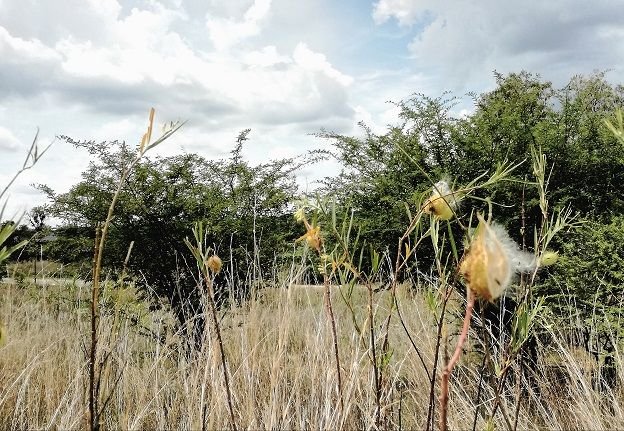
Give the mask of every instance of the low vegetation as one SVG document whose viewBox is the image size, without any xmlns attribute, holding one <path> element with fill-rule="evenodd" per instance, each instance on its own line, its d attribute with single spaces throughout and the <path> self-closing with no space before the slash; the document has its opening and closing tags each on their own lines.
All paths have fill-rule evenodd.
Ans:
<svg viewBox="0 0 624 431">
<path fill-rule="evenodd" d="M 230 374 L 236 421 L 240 429 L 375 429 L 375 404 L 370 349 L 351 324 L 351 315 L 337 291 L 333 293 L 343 369 L 344 411 L 339 411 L 336 397 L 331 332 L 324 312 L 322 287 L 284 285 L 264 291 L 258 298 L 223 312 L 221 323 Z M 229 414 L 216 346 L 209 341 L 200 348 L 188 347 L 184 328 L 177 327 L 172 313 L 150 311 L 150 303 L 134 302 L 141 294 L 128 287 L 114 297 L 107 291 L 98 332 L 103 356 L 109 356 L 102 380 L 103 402 L 107 402 L 101 421 L 105 429 L 203 429 L 229 428 Z M 89 291 L 74 285 L 60 285 L 54 290 L 24 289 L 4 285 L 2 312 L 9 338 L 0 351 L 0 389 L 0 426 L 4 429 L 83 429 L 86 422 Z M 539 346 L 539 359 L 531 377 L 509 383 L 502 396 L 502 405 L 513 419 L 518 398 L 523 401 L 517 420 L 517 429 L 616 429 L 624 426 L 621 355 L 617 359 L 619 385 L 613 389 L 600 384 L 600 364 L 580 348 L 570 346 L 565 340 L 571 336 L 546 321 L 539 321 L 553 341 Z M 423 429 L 427 414 L 429 380 L 399 321 L 393 321 L 389 329 L 393 355 L 385 369 L 387 389 L 382 399 L 384 428 Z M 471 429 L 476 416 L 476 429 L 487 428 L 488 407 L 496 390 L 482 380 L 480 351 L 469 346 L 453 375 L 449 407 L 449 429 Z M 427 365 L 433 362 L 436 340 L 435 322 L 424 292 L 401 286 L 398 291 L 399 302 L 405 323 Z M 367 312 L 366 289 L 358 288 L 353 297 L 356 316 L 363 320 Z M 387 314 L 387 292 L 375 296 L 374 313 L 380 323 Z M 516 364 L 510 373 L 514 381 L 520 373 Z M 502 417 L 493 422 L 504 428 Z M 470 334 L 470 340 L 478 338 L 476 330 Z M 462 297 L 455 295 L 453 301 L 459 303 Z"/>
</svg>

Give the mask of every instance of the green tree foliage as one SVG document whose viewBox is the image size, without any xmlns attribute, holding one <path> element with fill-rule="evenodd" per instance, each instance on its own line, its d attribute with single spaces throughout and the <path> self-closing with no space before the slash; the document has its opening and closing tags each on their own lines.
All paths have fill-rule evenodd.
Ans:
<svg viewBox="0 0 624 431">
<path fill-rule="evenodd" d="M 617 319 L 624 311 L 622 295 L 624 284 L 624 215 L 611 217 L 608 222 L 590 221 L 570 235 L 561 244 L 562 253 L 558 263 L 550 270 L 551 274 L 541 286 L 540 293 L 550 297 L 552 303 L 556 303 L 559 310 L 573 321 L 580 319 L 591 327 L 591 319 L 598 315 L 610 314 Z"/>
<path fill-rule="evenodd" d="M 558 111 L 558 121 L 552 125 L 554 136 L 549 140 L 549 154 L 554 165 L 552 182 L 553 198 L 561 204 L 567 204 L 587 215 L 609 218 L 611 214 L 621 214 L 624 209 L 624 199 L 621 188 L 624 184 L 624 148 L 605 124 L 603 120 L 613 118 L 617 108 L 624 106 L 624 88 L 620 85 L 612 86 L 605 80 L 602 73 L 588 77 L 575 76 L 565 88 L 558 92 L 558 101 L 561 107 Z"/>
<path fill-rule="evenodd" d="M 552 270 L 555 277 L 546 284 L 541 284 L 539 275 L 536 290 L 559 316 L 580 315 L 578 322 L 586 322 L 599 311 L 599 316 L 607 316 L 602 327 L 605 337 L 620 314 L 624 283 L 622 275 L 624 194 L 624 145 L 618 141 L 619 131 L 605 123 L 621 124 L 615 112 L 624 105 L 624 86 L 610 84 L 603 73 L 574 77 L 561 89 L 535 75 L 523 72 L 506 75 L 496 74 L 496 89 L 474 97 L 475 109 L 468 115 L 458 118 L 452 115 L 456 100 L 446 96 L 433 99 L 418 94 L 399 104 L 402 124 L 376 136 L 362 123 L 363 136 L 354 137 L 331 133 L 321 134 L 333 142 L 335 157 L 345 166 L 340 176 L 326 183 L 327 192 L 334 195 L 345 208 L 353 207 L 363 229 L 361 238 L 378 250 L 394 244 L 407 224 L 406 205 L 414 212 L 417 208 L 419 192 L 431 188 L 431 182 L 445 177 L 463 186 L 484 172 L 492 172 L 496 166 L 506 161 L 516 163 L 527 160 L 513 171 L 516 181 L 501 182 L 476 197 L 492 197 L 497 220 L 506 226 L 512 238 L 529 249 L 533 248 L 533 229 L 539 227 L 542 216 L 539 197 L 530 161 L 532 148 L 541 148 L 549 167 L 547 178 L 550 212 L 567 207 L 587 224 L 578 233 L 572 232 L 554 245 L 563 256 Z M 421 245 L 417 254 L 422 269 L 427 270 L 427 256 L 432 253 Z M 479 202 L 471 202 L 471 206 L 479 208 Z M 484 210 L 488 207 L 484 201 L 480 209 Z"/>
<path fill-rule="evenodd" d="M 197 295 L 193 264 L 182 240 L 190 234 L 194 221 L 203 221 L 209 228 L 206 240 L 222 256 L 227 270 L 221 285 L 228 283 L 239 295 L 246 295 L 250 280 L 258 279 L 296 236 L 290 205 L 297 193 L 293 171 L 310 162 L 310 158 L 285 159 L 252 166 L 242 159 L 242 147 L 250 131 L 246 130 L 238 137 L 236 146 L 229 158 L 222 160 L 209 160 L 194 154 L 143 160 L 135 167 L 119 197 L 110 231 L 104 263 L 110 269 L 121 269 L 130 243 L 135 241 L 127 269 L 143 280 L 150 291 L 179 304 Z M 63 220 L 65 230 L 57 232 L 70 234 L 65 244 L 72 247 L 72 233 L 89 233 L 88 237 L 83 236 L 78 247 L 85 261 L 91 258 L 93 249 L 81 245 L 92 244 L 96 224 L 104 219 L 122 164 L 131 155 L 126 145 L 118 142 L 78 142 L 64 136 L 67 141 L 87 150 L 96 157 L 82 176 L 82 180 L 67 192 L 58 194 L 43 186 L 51 201 L 50 214 Z"/>
<path fill-rule="evenodd" d="M 396 251 L 393 247 L 410 221 L 405 206 L 412 207 L 420 201 L 421 194 L 431 187 L 425 172 L 443 175 L 456 158 L 452 137 L 456 121 L 449 114 L 455 100 L 442 97 L 433 99 L 422 95 L 414 95 L 411 99 L 398 104 L 402 125 L 390 128 L 384 135 L 375 135 L 364 123 L 360 124 L 364 134 L 362 138 L 345 136 L 329 132 L 323 132 L 319 136 L 332 141 L 335 149 L 332 154 L 345 167 L 338 177 L 325 182 L 325 193 L 332 195 L 342 206 L 353 209 L 356 224 L 362 227 L 362 238 L 377 250 L 389 249 L 392 254 Z"/>
<path fill-rule="evenodd" d="M 556 89 L 536 75 L 522 72 L 508 75 L 495 74 L 497 85 L 493 91 L 475 97 L 475 112 L 463 118 L 454 118 L 451 112 L 457 100 L 445 96 L 433 99 L 418 94 L 399 104 L 402 125 L 388 129 L 385 134 L 375 135 L 363 124 L 364 137 L 352 137 L 326 132 L 321 136 L 331 139 L 335 147 L 334 155 L 346 167 L 338 178 L 328 182 L 327 190 L 352 205 L 365 220 L 370 241 L 388 244 L 387 238 L 394 238 L 405 223 L 404 204 L 416 202 L 414 193 L 429 188 L 431 184 L 421 171 L 427 172 L 434 181 L 446 176 L 460 184 L 465 184 L 484 172 L 492 170 L 504 161 L 519 162 L 530 159 L 531 147 L 541 147 L 553 168 L 549 178 L 550 200 L 553 207 L 569 207 L 585 216 L 600 217 L 623 212 L 622 187 L 624 183 L 624 150 L 604 122 L 604 118 L 612 118 L 617 107 L 624 104 L 624 87 L 610 85 L 601 73 L 586 77 L 575 77 L 563 89 Z M 516 240 L 520 240 L 522 205 L 524 196 L 525 225 L 530 226 L 540 218 L 538 195 L 534 188 L 521 183 L 506 182 L 487 192 L 497 204 L 497 217 L 505 222 Z M 524 163 L 514 171 L 516 179 L 532 181 L 531 163 Z"/>
</svg>

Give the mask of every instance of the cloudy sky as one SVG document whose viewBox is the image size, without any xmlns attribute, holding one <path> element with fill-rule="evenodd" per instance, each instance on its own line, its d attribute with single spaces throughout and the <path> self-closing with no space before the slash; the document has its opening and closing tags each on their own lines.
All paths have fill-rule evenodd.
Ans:
<svg viewBox="0 0 624 431">
<path fill-rule="evenodd" d="M 157 110 L 157 123 L 178 119 L 189 120 L 182 130 L 155 152 L 162 155 L 190 152 L 219 158 L 231 150 L 236 134 L 245 127 L 252 129 L 245 156 L 253 162 L 294 155 L 327 144 L 309 135 L 323 128 L 349 134 L 358 134 L 356 123 L 363 120 L 377 132 L 396 120 L 396 112 L 386 100 L 398 101 L 418 91 L 435 97 L 448 89 L 459 97 L 469 91 L 481 92 L 494 88 L 493 69 L 504 73 L 523 70 L 535 72 L 561 86 L 574 74 L 610 69 L 607 78 L 618 83 L 624 82 L 624 25 L 622 0 L 526 0 L 522 1 L 490 0 L 131 0 L 0 0 L 0 190 L 19 166 L 38 126 L 42 146 L 61 134 L 81 139 L 138 141 L 146 125 L 149 107 Z M 14 212 L 45 201 L 29 184 L 42 182 L 61 192 L 79 179 L 89 156 L 57 141 L 41 163 L 22 177 L 11 190 L 8 208 Z M 299 173 L 302 186 L 310 188 L 319 171 L 329 172 L 336 168 L 330 165 Z"/>
</svg>

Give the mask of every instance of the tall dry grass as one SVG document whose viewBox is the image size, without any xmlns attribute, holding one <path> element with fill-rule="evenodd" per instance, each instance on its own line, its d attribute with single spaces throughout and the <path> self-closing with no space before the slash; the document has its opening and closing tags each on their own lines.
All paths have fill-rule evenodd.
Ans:
<svg viewBox="0 0 624 431">
<path fill-rule="evenodd" d="M 323 287 L 293 285 L 285 282 L 241 306 L 221 311 L 221 321 L 237 426 L 246 429 L 375 429 L 376 405 L 374 379 L 367 334 L 354 331 L 350 314 L 336 289 L 332 287 L 342 366 L 344 409 L 340 414 L 331 330 L 323 305 Z M 101 425 L 105 429 L 225 429 L 231 426 L 218 351 L 207 333 L 202 349 L 189 348 L 186 329 L 177 327 L 170 313 L 149 311 L 149 306 L 131 285 L 120 289 L 105 288 L 98 331 L 102 380 L 100 406 L 105 406 Z M 83 429 L 88 426 L 89 286 L 67 285 L 45 289 L 3 284 L 0 307 L 8 339 L 0 349 L 0 429 Z M 517 398 L 522 397 L 517 416 L 517 429 L 624 429 L 622 373 L 614 390 L 598 384 L 598 365 L 583 352 L 564 343 L 562 334 L 544 324 L 551 341 L 539 347 L 539 359 L 534 378 L 526 379 L 516 373 L 502 393 L 502 407 L 494 417 L 498 429 L 506 429 L 502 409 L 514 418 Z M 401 325 L 393 319 L 389 330 L 392 355 L 384 372 L 381 429 L 423 429 L 427 416 L 429 380 Z M 471 332 L 468 347 L 451 379 L 449 422 L 450 429 L 472 429 L 478 398 L 481 405 L 475 428 L 484 429 L 495 392 L 480 375 L 481 356 L 474 342 L 476 334 Z M 433 361 L 436 339 L 436 323 L 426 303 L 426 291 L 403 285 L 396 291 L 405 324 L 429 367 Z M 360 288 L 354 293 L 354 311 L 362 322 L 368 314 L 366 288 Z M 388 291 L 374 295 L 375 323 L 381 325 L 387 313 Z M 461 299 L 458 295 L 448 307 L 457 315 L 457 327 L 447 327 L 449 352 L 455 344 L 453 339 L 461 321 Z M 622 370 L 622 357 L 617 357 L 618 370 Z"/>
</svg>

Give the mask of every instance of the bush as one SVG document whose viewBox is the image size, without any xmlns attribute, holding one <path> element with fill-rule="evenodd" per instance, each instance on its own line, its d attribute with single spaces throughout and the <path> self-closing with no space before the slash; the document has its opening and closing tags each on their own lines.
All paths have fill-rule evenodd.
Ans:
<svg viewBox="0 0 624 431">
<path fill-rule="evenodd" d="M 622 318 L 624 311 L 623 297 L 624 293 L 624 215 L 613 216 L 607 223 L 587 221 L 582 228 L 578 229 L 561 244 L 562 253 L 556 265 L 550 270 L 551 274 L 537 288 L 537 292 L 546 298 L 546 303 L 555 311 L 554 315 L 559 317 L 557 324 L 571 333 L 584 333 L 583 339 L 574 341 L 578 344 L 583 344 L 586 349 L 597 357 L 613 354 L 624 333 Z"/>
</svg>

